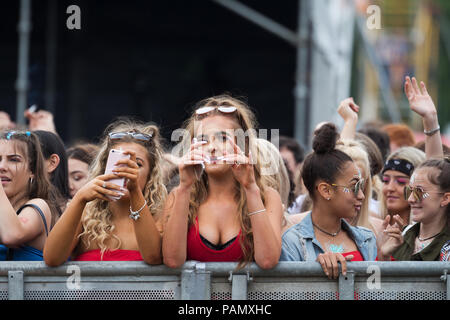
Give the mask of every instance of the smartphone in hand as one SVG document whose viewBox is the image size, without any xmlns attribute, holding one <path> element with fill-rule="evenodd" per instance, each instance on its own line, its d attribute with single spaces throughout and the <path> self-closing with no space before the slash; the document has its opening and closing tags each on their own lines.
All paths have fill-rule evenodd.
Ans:
<svg viewBox="0 0 450 320">
<path fill-rule="evenodd" d="M 124 154 L 122 150 L 112 149 L 111 149 L 109 153 L 105 171 L 105 174 L 110 174 L 114 173 L 112 171 L 116 168 L 126 166 L 123 164 L 121 164 L 117 166 L 116 164 L 119 160 L 126 159 L 130 159 L 130 155 L 128 154 Z M 113 183 L 121 187 L 126 187 L 126 183 L 125 178 L 115 178 L 117 179 L 112 179 L 107 182 L 109 182 Z"/>
</svg>

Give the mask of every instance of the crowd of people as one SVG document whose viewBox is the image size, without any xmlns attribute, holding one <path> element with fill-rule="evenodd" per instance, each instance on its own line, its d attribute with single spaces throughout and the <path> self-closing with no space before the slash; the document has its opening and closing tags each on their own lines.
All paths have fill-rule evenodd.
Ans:
<svg viewBox="0 0 450 320">
<path fill-rule="evenodd" d="M 27 112 L 28 128 L 20 131 L 4 112 L 0 114 L 0 260 L 44 260 L 48 266 L 57 266 L 69 261 L 144 261 L 151 265 L 164 264 L 171 268 L 178 268 L 188 260 L 216 262 L 238 262 L 238 269 L 254 261 L 262 269 L 274 268 L 280 261 L 318 261 L 329 278 L 336 278 L 341 271 L 345 273 L 347 261 L 405 260 L 426 261 L 450 261 L 450 150 L 442 143 L 436 108 L 423 83 L 406 76 L 404 86 L 411 110 L 422 117 L 425 141 L 416 143 L 410 129 L 401 124 L 366 123 L 357 131 L 359 107 L 353 98 L 344 99 L 336 110 L 345 123 L 340 131 L 332 122 L 321 123 L 314 129 L 311 152 L 307 153 L 293 137 L 279 137 L 279 147 L 256 136 L 257 120 L 253 111 L 243 100 L 227 95 L 213 96 L 198 102 L 183 125 L 184 133 L 180 155 L 164 149 L 158 125 L 124 118 L 114 121 L 105 130 L 100 143 L 79 143 L 67 149 L 56 132 L 51 114 L 45 111 Z M 107 171 L 111 150 L 118 150 L 124 157 L 114 163 L 111 171 Z"/>
</svg>

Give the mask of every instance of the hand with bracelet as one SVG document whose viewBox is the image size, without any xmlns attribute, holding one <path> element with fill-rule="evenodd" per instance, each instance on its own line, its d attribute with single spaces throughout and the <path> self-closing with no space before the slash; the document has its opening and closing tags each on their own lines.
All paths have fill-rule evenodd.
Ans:
<svg viewBox="0 0 450 320">
<path fill-rule="evenodd" d="M 143 199 L 142 191 L 139 185 L 139 166 L 136 159 L 136 153 L 133 151 L 125 151 L 124 154 L 126 155 L 130 155 L 130 159 L 125 159 L 119 160 L 116 164 L 117 167 L 112 171 L 117 177 L 126 179 L 126 188 L 129 193 L 130 201 L 130 216 L 135 222 L 139 219 L 141 211 L 144 209 L 147 204 L 146 200 L 140 202 L 135 205 L 133 200 L 132 193 L 141 193 L 142 197 L 134 197 L 138 200 Z"/>
<path fill-rule="evenodd" d="M 419 87 L 415 77 L 411 79 L 407 76 L 405 80 L 404 90 L 409 102 L 410 108 L 415 112 L 422 117 L 424 130 L 426 137 L 425 152 L 428 158 L 436 157 L 441 158 L 443 157 L 443 152 L 441 139 L 439 131 L 440 127 L 438 122 L 437 111 L 432 99 L 429 94 L 423 81 L 420 82 L 421 90 Z"/>
</svg>

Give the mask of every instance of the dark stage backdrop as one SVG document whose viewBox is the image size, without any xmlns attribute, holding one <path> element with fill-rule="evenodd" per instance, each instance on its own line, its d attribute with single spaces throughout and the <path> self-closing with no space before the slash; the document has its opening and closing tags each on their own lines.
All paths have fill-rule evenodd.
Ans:
<svg viewBox="0 0 450 320">
<path fill-rule="evenodd" d="M 132 115 L 144 120 L 153 121 L 160 125 L 165 138 L 169 141 L 172 130 L 180 127 L 194 103 L 206 97 L 226 92 L 245 97 L 257 114 L 261 128 L 280 129 L 280 134 L 293 135 L 295 69 L 296 50 L 291 45 L 210 0 L 135 0 L 131 1 L 103 0 L 57 0 L 56 24 L 55 97 L 54 113 L 57 129 L 67 145 L 79 139 L 96 141 L 107 124 L 119 115 Z M 7 111 L 15 118 L 18 41 L 17 26 L 19 15 L 19 1 L 2 1 L 0 5 L 2 16 L 0 20 L 1 57 L 0 62 L 0 109 Z M 48 33 L 48 0 L 33 0 L 32 5 L 32 26 L 29 71 L 30 88 L 28 98 L 28 105 L 37 104 L 42 108 L 46 108 L 45 94 L 47 65 L 46 56 Z M 295 31 L 297 24 L 297 1 L 240 0 L 245 4 L 272 18 L 276 21 Z M 81 10 L 81 30 L 67 30 L 67 6 L 77 4 Z"/>
</svg>

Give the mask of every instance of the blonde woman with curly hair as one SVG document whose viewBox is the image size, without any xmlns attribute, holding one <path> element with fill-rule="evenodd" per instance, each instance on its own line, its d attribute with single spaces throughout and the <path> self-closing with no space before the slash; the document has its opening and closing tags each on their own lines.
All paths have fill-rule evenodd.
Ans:
<svg viewBox="0 0 450 320">
<path fill-rule="evenodd" d="M 169 195 L 164 212 L 163 256 L 165 265 L 174 268 L 181 266 L 186 260 L 239 262 L 238 268 L 254 260 L 263 269 L 273 268 L 278 262 L 281 251 L 281 226 L 283 210 L 279 192 L 266 185 L 261 176 L 261 167 L 257 160 L 255 142 L 255 120 L 254 115 L 248 106 L 240 100 L 227 95 L 221 95 L 202 100 L 196 106 L 192 116 L 185 122 L 186 134 L 184 139 L 185 151 L 179 166 L 180 183 Z"/>
<path fill-rule="evenodd" d="M 100 149 L 90 168 L 89 177 L 90 181 L 78 191 L 49 236 L 44 249 L 44 259 L 47 265 L 54 266 L 62 264 L 69 258 L 81 261 L 97 261 L 101 260 L 118 261 L 142 260 L 149 264 L 158 264 L 162 263 L 161 250 L 161 230 L 157 224 L 166 195 L 161 166 L 162 149 L 159 141 L 160 137 L 158 128 L 154 125 L 140 123 L 127 119 L 120 119 L 107 127 Z M 131 158 L 119 160 L 112 174 L 104 174 L 110 149 L 121 149 L 124 154 L 128 154 Z M 108 180 L 125 177 L 127 187 L 123 188 Z"/>
</svg>

